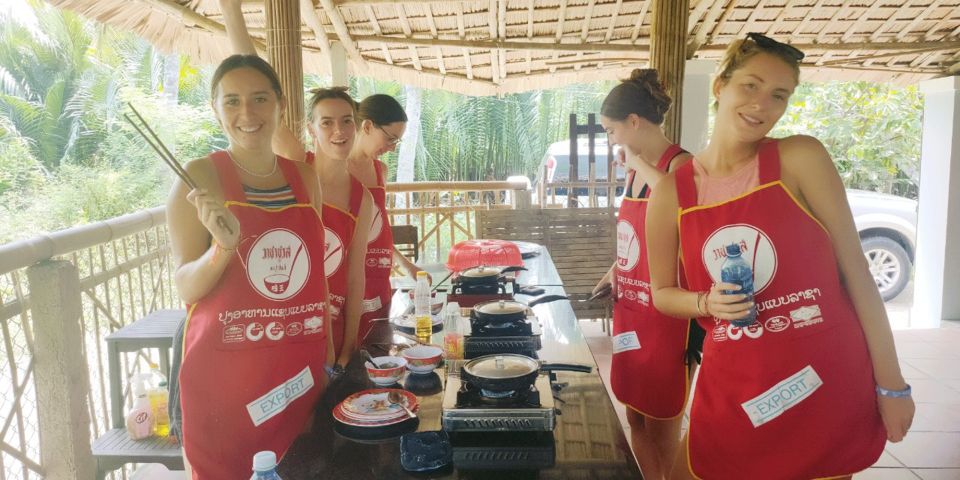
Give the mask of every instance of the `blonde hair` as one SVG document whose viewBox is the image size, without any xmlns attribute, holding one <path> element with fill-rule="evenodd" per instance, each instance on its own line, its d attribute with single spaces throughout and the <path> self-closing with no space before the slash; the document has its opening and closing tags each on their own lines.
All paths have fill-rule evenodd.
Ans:
<svg viewBox="0 0 960 480">
<path fill-rule="evenodd" d="M 719 66 L 717 72 L 716 81 L 726 82 L 730 79 L 735 71 L 741 68 L 750 59 L 760 53 L 766 53 L 776 57 L 788 65 L 793 70 L 795 83 L 799 83 L 800 70 L 800 66 L 798 61 L 782 50 L 774 48 L 765 48 L 761 46 L 752 39 L 747 38 L 734 41 L 729 45 Z"/>
</svg>

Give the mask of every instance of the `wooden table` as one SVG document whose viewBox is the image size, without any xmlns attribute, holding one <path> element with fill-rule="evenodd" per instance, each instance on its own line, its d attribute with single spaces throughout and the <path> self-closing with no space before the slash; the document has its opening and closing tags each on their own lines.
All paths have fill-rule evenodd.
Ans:
<svg viewBox="0 0 960 480">
<path fill-rule="evenodd" d="M 372 387 L 358 358 L 351 361 L 344 378 L 328 389 L 318 410 L 312 432 L 300 436 L 281 461 L 279 472 L 285 480 L 306 479 L 332 479 L 365 480 L 433 478 L 438 479 L 524 478 L 557 479 L 642 479 L 610 399 L 603 385 L 592 356 L 579 328 L 569 302 L 558 301 L 535 306 L 534 311 L 542 325 L 542 348 L 538 353 L 541 359 L 550 362 L 579 363 L 595 366 L 594 373 L 556 372 L 557 384 L 564 385 L 557 396 L 557 405 L 560 410 L 552 436 L 555 448 L 555 461 L 552 467 L 534 471 L 499 471 L 461 470 L 454 467 L 429 474 L 405 473 L 400 464 L 399 438 L 370 442 L 358 442 L 336 433 L 330 413 L 334 405 L 351 393 Z M 559 278 L 546 249 L 538 256 L 525 261 L 527 269 L 517 280 L 522 285 L 542 285 L 547 293 L 563 293 Z M 442 391 L 426 395 L 418 395 L 420 406 L 418 431 L 440 430 Z M 367 340 L 368 344 L 389 342 L 393 338 L 387 322 L 381 322 Z M 516 433 L 479 433 L 492 444 L 501 444 L 523 436 Z M 396 295 L 394 309 L 402 310 L 409 301 L 405 295 Z M 437 371 L 441 383 L 445 379 L 443 367 Z M 432 342 L 439 344 L 442 333 L 437 333 Z"/>
</svg>

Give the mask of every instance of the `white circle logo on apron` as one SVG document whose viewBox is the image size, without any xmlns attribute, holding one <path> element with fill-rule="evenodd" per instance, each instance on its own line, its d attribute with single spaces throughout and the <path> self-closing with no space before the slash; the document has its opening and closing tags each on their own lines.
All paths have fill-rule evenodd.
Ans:
<svg viewBox="0 0 960 480">
<path fill-rule="evenodd" d="M 324 263 L 324 272 L 327 278 L 334 275 L 341 265 L 345 255 L 343 242 L 337 233 L 325 226 L 324 240 L 325 238 Z"/>
<path fill-rule="evenodd" d="M 278 301 L 292 298 L 305 286 L 310 274 L 310 257 L 303 241 L 298 235 L 286 229 L 272 229 L 259 236 L 248 252 L 246 262 L 248 280 L 257 292 L 269 299 Z"/>
<path fill-rule="evenodd" d="M 637 264 L 639 260 L 641 247 L 635 230 L 628 220 L 619 220 L 617 224 L 617 267 L 622 271 L 631 271 Z"/>
<path fill-rule="evenodd" d="M 370 230 L 368 234 L 368 244 L 374 242 L 380 235 L 384 227 L 383 211 L 378 207 L 375 210 L 375 214 L 371 224 Z"/>
<path fill-rule="evenodd" d="M 777 271 L 777 259 L 776 250 L 768 235 L 757 227 L 746 224 L 736 224 L 721 227 L 712 233 L 705 242 L 702 249 L 702 260 L 713 282 L 721 282 L 721 270 L 726 257 L 726 246 L 735 243 L 740 246 L 743 259 L 752 267 L 754 278 L 754 293 L 762 292 L 769 284 Z"/>
</svg>

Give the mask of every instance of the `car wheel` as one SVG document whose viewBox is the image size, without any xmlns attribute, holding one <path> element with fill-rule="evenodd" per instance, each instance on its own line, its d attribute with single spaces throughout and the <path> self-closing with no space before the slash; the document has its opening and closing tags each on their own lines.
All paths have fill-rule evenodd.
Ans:
<svg viewBox="0 0 960 480">
<path fill-rule="evenodd" d="M 881 296 L 885 302 L 894 298 L 902 292 L 909 280 L 911 263 L 907 254 L 901 245 L 892 239 L 885 237 L 876 236 L 862 239 L 861 245 L 868 262 L 871 273 Z"/>
</svg>

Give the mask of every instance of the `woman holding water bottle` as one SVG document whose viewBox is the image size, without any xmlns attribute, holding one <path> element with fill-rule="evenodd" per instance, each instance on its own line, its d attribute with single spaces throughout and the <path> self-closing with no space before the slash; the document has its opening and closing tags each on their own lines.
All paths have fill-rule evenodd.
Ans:
<svg viewBox="0 0 960 480">
<path fill-rule="evenodd" d="M 698 316 L 707 333 L 685 447 L 677 457 L 672 478 L 845 478 L 874 464 L 888 441 L 901 441 L 909 428 L 915 411 L 910 389 L 901 375 L 886 312 L 866 264 L 839 176 L 825 147 L 813 137 L 794 136 L 777 140 L 765 137 L 783 114 L 799 78 L 800 50 L 753 32 L 730 45 L 713 85 L 717 111 L 715 126 L 708 147 L 693 160 L 661 180 L 651 199 L 647 232 L 654 304 L 661 312 L 678 317 Z M 750 282 L 725 282 L 735 262 L 752 273 L 752 292 L 740 290 Z M 686 289 L 678 285 L 678 254 L 687 283 Z"/>
</svg>

